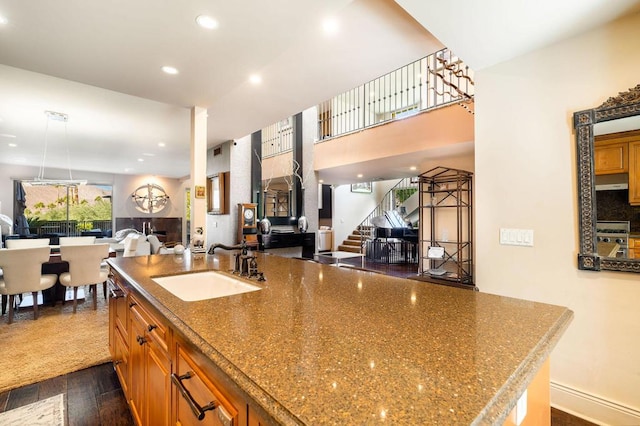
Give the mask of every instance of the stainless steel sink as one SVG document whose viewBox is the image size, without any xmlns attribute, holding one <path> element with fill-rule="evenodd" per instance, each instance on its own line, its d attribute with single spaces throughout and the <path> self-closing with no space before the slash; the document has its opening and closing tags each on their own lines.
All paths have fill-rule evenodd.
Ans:
<svg viewBox="0 0 640 426">
<path fill-rule="evenodd" d="M 196 301 L 223 297 L 261 290 L 261 288 L 250 284 L 244 281 L 225 274 L 214 271 L 207 271 L 203 272 L 190 273 L 161 277 L 152 278 L 153 281 L 184 301 Z"/>
</svg>

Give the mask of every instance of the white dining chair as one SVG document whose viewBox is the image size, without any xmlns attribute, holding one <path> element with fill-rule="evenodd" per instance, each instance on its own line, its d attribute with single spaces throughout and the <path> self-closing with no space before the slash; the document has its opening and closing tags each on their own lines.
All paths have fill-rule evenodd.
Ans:
<svg viewBox="0 0 640 426">
<path fill-rule="evenodd" d="M 59 237 L 59 245 L 62 246 L 72 245 L 76 245 L 95 244 L 96 236 L 77 236 L 73 237 Z"/>
<path fill-rule="evenodd" d="M 7 239 L 5 242 L 7 249 L 22 248 L 28 248 L 49 246 L 50 242 L 50 238 L 40 238 L 36 239 Z"/>
<path fill-rule="evenodd" d="M 97 310 L 97 284 L 107 282 L 108 273 L 105 269 L 101 268 L 102 261 L 109 256 L 109 244 L 88 244 L 86 245 L 69 245 L 60 247 L 61 260 L 69 262 L 69 272 L 61 273 L 59 279 L 61 284 L 67 287 L 73 287 L 73 312 L 76 313 L 77 303 L 77 291 L 79 286 L 89 285 L 93 292 L 93 308 Z"/>
<path fill-rule="evenodd" d="M 47 246 L 43 247 L 20 248 L 14 249 L 4 249 L 0 250 L 0 266 L 3 270 L 3 274 L 0 278 L 0 293 L 2 296 L 2 315 L 6 312 L 7 295 L 9 300 L 9 311 L 8 322 L 10 325 L 13 321 L 15 296 L 24 293 L 32 292 L 33 298 L 34 321 L 38 316 L 38 309 L 37 296 L 38 292 L 52 287 L 57 282 L 57 275 L 53 274 L 42 274 L 42 264 L 49 260 L 50 252 L 50 248 Z"/>
<path fill-rule="evenodd" d="M 128 257 L 135 256 L 137 250 L 139 239 L 145 237 L 137 234 L 129 234 L 123 241 L 124 248 L 123 257 Z"/>
</svg>

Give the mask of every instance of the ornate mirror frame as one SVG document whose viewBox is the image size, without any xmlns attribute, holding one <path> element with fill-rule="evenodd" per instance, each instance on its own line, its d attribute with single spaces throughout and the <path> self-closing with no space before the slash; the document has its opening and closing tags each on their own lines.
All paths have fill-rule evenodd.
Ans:
<svg viewBox="0 0 640 426">
<path fill-rule="evenodd" d="M 580 237 L 578 259 L 578 268 L 582 270 L 590 270 L 595 271 L 604 270 L 634 272 L 640 272 L 640 259 L 623 259 L 604 257 L 599 256 L 597 252 L 596 224 L 597 220 L 594 163 L 594 124 L 632 116 L 640 115 L 640 83 L 637 86 L 610 98 L 599 107 L 574 113 L 574 127 L 576 131 L 577 151 L 579 233 Z"/>
</svg>

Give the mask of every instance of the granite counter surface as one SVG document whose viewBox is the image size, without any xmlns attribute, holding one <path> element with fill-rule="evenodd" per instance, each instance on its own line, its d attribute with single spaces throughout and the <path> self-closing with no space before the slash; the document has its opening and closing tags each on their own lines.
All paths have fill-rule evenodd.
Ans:
<svg viewBox="0 0 640 426">
<path fill-rule="evenodd" d="M 181 334 L 190 340 L 278 422 L 284 424 L 368 424 L 386 422 L 393 424 L 501 424 L 544 362 L 573 317 L 567 308 L 348 269 L 257 253 L 259 269 L 265 272 L 266 282 L 250 281 L 263 290 L 227 297 L 186 303 L 155 283 L 151 277 L 212 269 L 228 272 L 232 269 L 232 257 L 223 252 L 215 255 L 158 255 L 110 259 L 109 263 L 163 314 Z"/>
</svg>

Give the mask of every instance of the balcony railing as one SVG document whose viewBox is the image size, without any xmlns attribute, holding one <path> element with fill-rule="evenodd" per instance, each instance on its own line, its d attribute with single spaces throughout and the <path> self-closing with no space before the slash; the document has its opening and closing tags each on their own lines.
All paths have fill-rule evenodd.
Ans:
<svg viewBox="0 0 640 426">
<path fill-rule="evenodd" d="M 266 158 L 281 154 L 293 150 L 293 117 L 287 118 L 262 129 L 262 158 Z"/>
<path fill-rule="evenodd" d="M 472 102 L 474 94 L 473 72 L 456 56 L 446 48 L 337 96 L 318 105 L 318 131 L 319 141 L 338 136 L 390 121 L 407 117 L 423 111 L 457 103 L 472 113 L 472 109 L 466 104 Z"/>
<path fill-rule="evenodd" d="M 83 231 L 90 231 L 94 229 L 99 229 L 105 232 L 112 229 L 112 220 L 103 220 L 81 221 L 71 220 L 69 221 L 42 221 L 29 226 L 30 233 L 40 236 L 45 236 L 49 234 L 53 234 L 69 236 L 81 236 Z"/>
</svg>

